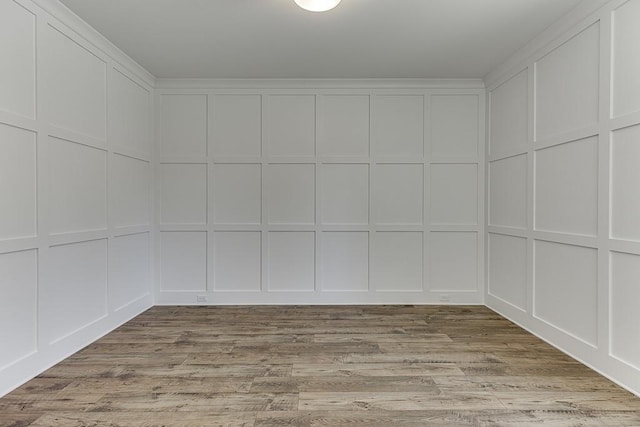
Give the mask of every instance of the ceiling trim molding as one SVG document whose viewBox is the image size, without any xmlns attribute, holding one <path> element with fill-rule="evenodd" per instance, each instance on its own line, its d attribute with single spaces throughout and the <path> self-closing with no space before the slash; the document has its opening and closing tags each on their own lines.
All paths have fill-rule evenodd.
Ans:
<svg viewBox="0 0 640 427">
<path fill-rule="evenodd" d="M 95 29 L 79 17 L 64 5 L 57 0 L 28 0 L 47 13 L 48 15 L 57 20 L 105 55 L 124 68 L 135 75 L 151 88 L 155 86 L 156 77 L 121 50 Z"/>
<path fill-rule="evenodd" d="M 491 90 L 511 77 L 524 69 L 530 61 L 537 59 L 546 48 L 555 41 L 565 38 L 575 27 L 595 19 L 594 16 L 611 0 L 585 0 L 566 15 L 557 21 L 516 52 L 504 62 L 496 67 L 484 77 L 484 82 L 487 89 Z"/>
<path fill-rule="evenodd" d="M 155 89 L 186 89 L 190 90 L 197 89 L 304 89 L 312 88 L 323 89 L 337 89 L 341 88 L 360 89 L 436 89 L 444 88 L 449 89 L 486 89 L 482 79 L 156 79 Z"/>
</svg>

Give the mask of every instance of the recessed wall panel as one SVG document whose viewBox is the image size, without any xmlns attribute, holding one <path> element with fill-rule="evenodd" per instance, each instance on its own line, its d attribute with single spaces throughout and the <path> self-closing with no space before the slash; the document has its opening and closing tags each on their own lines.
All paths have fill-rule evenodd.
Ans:
<svg viewBox="0 0 640 427">
<path fill-rule="evenodd" d="M 106 193 L 107 189 L 106 176 L 106 161 L 107 153 L 102 150 L 68 141 L 49 137 L 49 196 L 48 200 L 49 218 L 49 229 L 52 234 L 93 230 L 106 229 Z"/>
<path fill-rule="evenodd" d="M 323 232 L 322 238 L 321 289 L 325 291 L 367 291 L 369 279 L 369 241 L 367 232 Z"/>
<path fill-rule="evenodd" d="M 35 38 L 36 16 L 13 1 L 2 1 L 0 5 L 0 58 L 11 60 L 4 60 L 0 69 L 0 110 L 35 119 Z"/>
<path fill-rule="evenodd" d="M 315 220 L 315 164 L 271 164 L 267 166 L 268 220 L 269 224 L 313 224 Z"/>
<path fill-rule="evenodd" d="M 522 310 L 526 310 L 527 288 L 526 290 L 527 276 L 527 239 L 525 238 L 489 233 L 488 261 L 489 265 L 488 282 L 488 288 L 489 294 L 501 299 Z"/>
<path fill-rule="evenodd" d="M 326 224 L 368 224 L 369 220 L 369 164 L 323 164 L 322 169 L 322 188 L 321 192 L 322 222 Z"/>
<path fill-rule="evenodd" d="M 0 353 L 0 369 L 36 351 L 37 339 L 37 282 L 38 278 L 37 269 L 37 250 L 32 250 L 0 254 L 0 301 L 0 341 L 3 349 Z"/>
<path fill-rule="evenodd" d="M 141 225 L 149 225 L 151 216 L 151 202 L 150 163 L 125 156 L 115 154 L 112 158 L 111 173 L 110 177 L 111 183 L 111 194 L 110 201 L 111 223 L 117 227 Z"/>
<path fill-rule="evenodd" d="M 216 232 L 214 236 L 214 290 L 219 291 L 261 291 L 261 271 L 262 267 L 261 246 L 261 232 Z"/>
<path fill-rule="evenodd" d="M 536 139 L 539 140 L 557 134 L 577 129 L 596 123 L 598 119 L 599 99 L 599 66 L 600 34 L 599 23 L 595 23 L 545 56 L 536 63 Z"/>
<path fill-rule="evenodd" d="M 49 249 L 47 270 L 49 274 L 39 288 L 39 322 L 41 335 L 46 342 L 53 342 L 60 340 L 107 315 L 107 239 L 56 246 Z"/>
<path fill-rule="evenodd" d="M 216 224 L 261 224 L 261 164 L 215 164 L 214 169 L 214 220 Z"/>
<path fill-rule="evenodd" d="M 375 172 L 372 197 L 374 201 L 376 220 L 378 224 L 391 224 L 395 225 L 404 224 L 423 224 L 423 203 L 424 197 L 423 193 L 424 185 L 423 164 L 377 164 Z"/>
<path fill-rule="evenodd" d="M 424 97 L 416 95 L 392 95 L 388 96 L 378 96 L 374 98 L 374 108 L 373 113 L 375 134 L 374 139 L 375 155 L 383 157 L 396 157 L 421 158 L 424 154 Z"/>
<path fill-rule="evenodd" d="M 477 95 L 432 95 L 431 100 L 431 154 L 433 158 L 454 160 L 461 158 L 467 159 L 472 158 L 477 158 L 478 152 L 479 124 L 479 100 Z"/>
<path fill-rule="evenodd" d="M 150 92 L 114 68 L 111 73 L 108 102 L 109 106 L 109 139 L 111 144 L 145 154 L 150 154 Z"/>
<path fill-rule="evenodd" d="M 597 279 L 598 274 L 596 249 L 543 241 L 536 241 L 535 245 L 534 288 L 534 315 L 555 327 L 566 332 L 587 343 L 597 345 Z"/>
<path fill-rule="evenodd" d="M 528 70 L 525 69 L 501 85 L 490 92 L 491 117 L 490 130 L 490 153 L 494 154 L 514 150 L 525 150 L 528 139 Z"/>
<path fill-rule="evenodd" d="M 640 369 L 640 323 L 640 312 L 637 307 L 640 300 L 640 287 L 637 280 L 640 276 L 640 255 L 612 252 L 610 257 L 611 267 L 611 324 L 610 328 L 611 334 L 611 340 L 610 351 L 612 355 L 635 367 L 636 369 Z"/>
<path fill-rule="evenodd" d="M 315 287 L 315 232 L 268 232 L 268 291 L 313 291 Z"/>
<path fill-rule="evenodd" d="M 596 136 L 540 150 L 535 153 L 535 229 L 540 230 L 581 235 L 596 236 L 598 229 L 597 217 L 598 189 L 598 141 Z"/>
<path fill-rule="evenodd" d="M 432 224 L 459 224 L 476 225 L 478 220 L 478 173 L 476 164 L 431 164 L 431 181 L 430 219 Z"/>
<path fill-rule="evenodd" d="M 423 291 L 423 232 L 376 232 L 374 238 L 371 271 L 372 288 L 377 291 Z"/>
<path fill-rule="evenodd" d="M 46 112 L 51 124 L 82 134 L 104 140 L 106 135 L 106 63 L 53 27 L 48 26 L 44 34 L 46 38 L 46 45 L 42 51 L 44 68 L 40 74 L 43 79 L 43 87 Z"/>
<path fill-rule="evenodd" d="M 528 165 L 527 154 L 525 154 L 494 161 L 489 163 L 489 224 L 495 226 L 510 227 L 523 229 L 527 228 L 527 200 L 528 196 L 527 183 Z"/>
<path fill-rule="evenodd" d="M 356 156 L 367 157 L 369 153 L 370 113 L 370 99 L 368 95 L 331 95 L 322 97 L 321 128 L 321 138 L 319 142 L 318 154 L 325 156 Z"/>
<path fill-rule="evenodd" d="M 640 241 L 640 169 L 638 165 L 640 157 L 640 124 L 613 132 L 611 146 L 611 237 L 623 240 Z"/>
<path fill-rule="evenodd" d="M 161 95 L 161 136 L 160 152 L 163 157 L 203 157 L 207 155 L 207 95 Z"/>
<path fill-rule="evenodd" d="M 160 236 L 161 244 L 161 291 L 203 291 L 207 289 L 207 232 L 161 232 Z"/>
<path fill-rule="evenodd" d="M 259 157 L 261 153 L 262 118 L 261 95 L 214 95 L 213 100 L 212 122 L 213 142 L 213 155 L 223 157 Z"/>
<path fill-rule="evenodd" d="M 161 189 L 161 223 L 189 224 L 205 224 L 207 220 L 207 164 L 163 164 L 160 169 Z"/>
<path fill-rule="evenodd" d="M 0 193 L 2 201 L 2 207 L 0 211 L 0 240 L 24 237 L 35 236 L 37 215 L 36 208 L 36 134 L 32 132 L 2 124 L 0 124 Z"/>
<path fill-rule="evenodd" d="M 640 5 L 638 1 L 632 0 L 623 3 L 613 14 L 613 29 L 612 58 L 613 62 L 612 73 L 612 104 L 613 116 L 618 116 L 640 110 L 640 82 L 638 78 L 640 74 L 640 57 L 638 53 L 638 40 L 640 40 Z"/>
<path fill-rule="evenodd" d="M 282 157 L 301 156 L 315 156 L 315 130 L 316 126 L 315 95 L 277 95 L 268 97 L 267 132 L 268 154 L 272 156 Z"/>
<path fill-rule="evenodd" d="M 478 287 L 478 277 L 477 232 L 431 232 L 429 238 L 430 252 L 429 289 L 440 291 L 476 291 Z"/>
<path fill-rule="evenodd" d="M 150 274 L 150 248 L 149 233 L 135 234 L 115 237 L 110 241 L 109 264 L 109 305 L 111 309 L 117 310 L 145 295 L 149 294 L 151 290 L 149 278 Z"/>
</svg>

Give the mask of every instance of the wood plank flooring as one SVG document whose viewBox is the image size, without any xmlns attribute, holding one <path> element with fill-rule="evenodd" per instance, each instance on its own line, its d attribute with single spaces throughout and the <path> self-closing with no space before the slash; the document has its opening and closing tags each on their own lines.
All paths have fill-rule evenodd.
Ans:
<svg viewBox="0 0 640 427">
<path fill-rule="evenodd" d="M 154 307 L 11 393 L 0 399 L 0 425 L 5 426 L 322 426 L 596 426 L 640 426 L 640 399 L 556 350 L 485 307 L 435 306 L 404 306 L 262 307 Z"/>
</svg>

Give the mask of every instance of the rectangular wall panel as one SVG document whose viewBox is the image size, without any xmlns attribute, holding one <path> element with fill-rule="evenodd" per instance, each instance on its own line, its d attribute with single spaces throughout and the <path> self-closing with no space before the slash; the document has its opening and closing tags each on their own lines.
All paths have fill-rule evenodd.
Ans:
<svg viewBox="0 0 640 427">
<path fill-rule="evenodd" d="M 377 164 L 372 189 L 372 195 L 377 223 L 398 225 L 403 224 L 419 225 L 423 223 L 424 187 L 424 166 L 420 164 Z"/>
<path fill-rule="evenodd" d="M 358 156 L 365 157 L 369 156 L 370 130 L 370 97 L 366 95 L 331 95 L 322 97 L 322 106 L 320 126 L 320 136 L 318 154 L 322 156 Z"/>
<path fill-rule="evenodd" d="M 315 166 L 311 164 L 268 164 L 267 169 L 267 191 L 269 195 L 267 207 L 268 211 L 268 223 L 273 224 L 313 224 L 315 220 Z"/>
<path fill-rule="evenodd" d="M 262 190 L 262 168 L 260 164 L 239 164 L 215 164 L 214 169 L 214 176 L 213 180 L 214 190 L 214 220 L 216 224 L 261 224 L 262 204 L 261 198 Z"/>
<path fill-rule="evenodd" d="M 488 292 L 492 295 L 503 300 L 516 307 L 522 310 L 526 310 L 527 296 L 527 239 L 525 238 L 489 233 L 488 261 Z"/>
<path fill-rule="evenodd" d="M 375 133 L 374 138 L 375 155 L 380 157 L 421 158 L 424 154 L 424 97 L 413 95 L 386 95 L 374 97 L 374 103 L 373 116 Z"/>
<path fill-rule="evenodd" d="M 215 95 L 213 99 L 212 123 L 213 139 L 213 155 L 223 157 L 257 157 L 261 155 L 262 130 L 262 114 L 261 95 Z"/>
<path fill-rule="evenodd" d="M 438 95 L 431 97 L 431 155 L 436 159 L 443 160 L 476 159 L 478 154 L 479 126 L 479 100 L 477 95 Z"/>
<path fill-rule="evenodd" d="M 640 286 L 638 286 L 638 277 L 640 277 L 640 255 L 612 252 L 610 256 L 611 280 L 611 327 L 610 350 L 612 355 L 637 369 L 640 369 L 640 323 L 640 313 L 637 304 L 640 299 Z"/>
<path fill-rule="evenodd" d="M 430 253 L 429 287 L 433 291 L 476 291 L 478 287 L 478 255 L 477 232 L 432 232 L 429 237 Z"/>
<path fill-rule="evenodd" d="M 0 351 L 0 369 L 36 351 L 37 347 L 37 309 L 38 305 L 37 296 L 38 283 L 37 260 L 37 250 L 32 250 L 0 254 L 0 301 L 0 342 L 2 342 L 2 351 Z"/>
<path fill-rule="evenodd" d="M 106 136 L 106 63 L 98 57 L 61 32 L 56 28 L 49 26 L 46 30 L 45 35 L 47 44 L 43 54 L 45 68 L 42 75 L 43 89 L 45 96 L 46 112 L 51 124 L 85 135 L 104 140 Z"/>
<path fill-rule="evenodd" d="M 321 192 L 322 224 L 369 224 L 369 164 L 324 164 L 322 168 L 322 188 Z"/>
<path fill-rule="evenodd" d="M 268 237 L 268 290 L 273 291 L 313 291 L 315 287 L 315 232 L 269 232 Z"/>
<path fill-rule="evenodd" d="M 492 155 L 499 153 L 525 149 L 528 141 L 528 102 L 528 70 L 525 69 L 511 78 L 507 81 L 490 92 L 490 130 L 491 136 L 489 150 Z"/>
<path fill-rule="evenodd" d="M 148 162 L 116 154 L 112 158 L 112 163 L 110 169 L 110 218 L 111 224 L 117 227 L 144 225 L 149 225 L 151 221 L 151 190 L 152 186 L 151 179 L 151 166 Z"/>
<path fill-rule="evenodd" d="M 207 164 L 164 164 L 160 166 L 161 206 L 161 223 L 187 224 L 205 224 L 207 220 Z"/>
<path fill-rule="evenodd" d="M 423 287 L 423 232 L 379 232 L 374 235 L 371 275 L 372 287 L 377 291 L 422 291 Z"/>
<path fill-rule="evenodd" d="M 99 149 L 73 142 L 50 137 L 48 141 L 49 147 L 49 189 L 48 200 L 50 233 L 57 234 L 106 229 L 107 194 L 107 152 Z"/>
<path fill-rule="evenodd" d="M 260 291 L 261 287 L 262 258 L 261 239 L 261 232 L 215 232 L 214 237 L 214 291 Z"/>
<path fill-rule="evenodd" d="M 528 190 L 527 186 L 528 172 L 528 163 L 527 154 L 516 156 L 494 161 L 489 163 L 489 225 L 525 229 L 527 225 Z"/>
<path fill-rule="evenodd" d="M 478 216 L 478 169 L 476 164 L 431 164 L 431 180 L 430 218 L 432 224 L 461 224 L 472 225 L 477 224 Z"/>
<path fill-rule="evenodd" d="M 640 40 L 640 5 L 638 1 L 632 0 L 623 3 L 613 14 L 613 32 L 612 55 L 613 59 L 612 74 L 612 110 L 613 116 L 619 116 L 633 112 L 640 111 L 640 81 L 638 77 L 640 73 L 640 57 L 638 53 L 638 40 Z"/>
<path fill-rule="evenodd" d="M 109 118 L 109 139 L 112 144 L 146 155 L 150 154 L 151 144 L 149 132 L 150 128 L 150 92 L 146 89 L 116 69 L 112 69 L 108 94 Z"/>
<path fill-rule="evenodd" d="M 535 254 L 534 315 L 555 327 L 591 345 L 597 345 L 597 250 L 583 247 L 543 241 L 535 241 Z"/>
<path fill-rule="evenodd" d="M 315 131 L 316 125 L 315 96 L 309 95 L 277 95 L 268 97 L 268 105 L 266 126 L 267 148 L 269 156 L 280 157 L 305 156 L 315 156 Z"/>
<path fill-rule="evenodd" d="M 321 273 L 322 281 L 321 286 L 323 291 L 367 291 L 369 280 L 369 240 L 367 232 L 324 232 L 322 236 L 322 254 Z"/>
<path fill-rule="evenodd" d="M 185 157 L 206 156 L 208 151 L 207 146 L 208 119 L 207 100 L 207 95 L 162 95 L 160 114 L 161 134 L 160 155 L 167 157 Z"/>
<path fill-rule="evenodd" d="M 107 315 L 107 241 L 104 239 L 58 246 L 50 248 L 47 270 L 48 275 L 39 288 L 39 303 L 40 331 L 45 342 L 50 343 L 60 340 L 68 336 Z"/>
<path fill-rule="evenodd" d="M 640 241 L 640 197 L 638 197 L 640 181 L 640 169 L 637 164 L 640 157 L 640 124 L 613 132 L 611 143 L 611 237 L 622 240 Z"/>
<path fill-rule="evenodd" d="M 0 58 L 10 58 L 10 60 L 3 60 L 0 70 L 0 110 L 35 119 L 36 57 L 35 53 L 36 41 L 36 16 L 30 11 L 22 7 L 13 1 L 2 1 L 0 5 Z"/>
<path fill-rule="evenodd" d="M 108 289 L 110 310 L 118 310 L 150 292 L 150 262 L 151 250 L 149 233 L 134 234 L 116 237 L 111 240 L 109 251 L 109 284 Z"/>
<path fill-rule="evenodd" d="M 161 290 L 168 291 L 205 291 L 207 287 L 207 232 L 162 232 L 160 236 L 161 254 L 160 260 L 161 264 Z"/>
<path fill-rule="evenodd" d="M 36 134 L 30 131 L 6 125 L 0 123 L 0 195 L 2 195 L 2 207 L 0 211 L 0 240 L 35 236 L 37 215 L 36 206 Z"/>
</svg>

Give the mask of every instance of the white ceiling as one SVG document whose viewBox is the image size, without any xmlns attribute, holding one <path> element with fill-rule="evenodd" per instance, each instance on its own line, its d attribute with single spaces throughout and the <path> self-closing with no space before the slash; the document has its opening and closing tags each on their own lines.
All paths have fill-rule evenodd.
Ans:
<svg viewBox="0 0 640 427">
<path fill-rule="evenodd" d="M 59 0 L 154 75 L 161 78 L 481 78 L 546 28 L 579 4 L 582 0 L 345 0 L 332 11 L 321 13 L 307 12 L 296 6 L 293 0 Z"/>
</svg>

